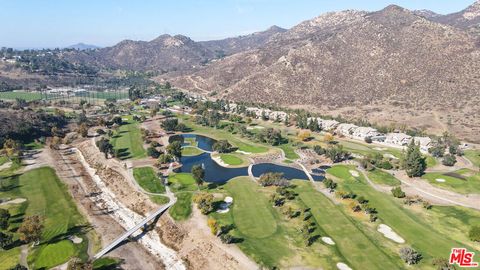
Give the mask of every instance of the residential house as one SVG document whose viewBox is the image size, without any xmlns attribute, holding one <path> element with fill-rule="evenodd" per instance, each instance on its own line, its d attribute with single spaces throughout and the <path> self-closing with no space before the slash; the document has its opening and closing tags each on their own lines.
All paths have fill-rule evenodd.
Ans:
<svg viewBox="0 0 480 270">
<path fill-rule="evenodd" d="M 355 129 L 352 135 L 354 137 L 364 140 L 368 137 L 372 138 L 373 137 L 381 135 L 382 134 L 375 129 L 376 128 L 366 127 L 359 127 Z"/>
<path fill-rule="evenodd" d="M 345 136 L 352 136 L 352 135 L 358 127 L 359 126 L 357 126 L 353 124 L 343 123 L 338 125 L 336 130 L 341 134 Z"/>
<path fill-rule="evenodd" d="M 419 144 L 420 148 L 421 151 L 427 153 L 428 153 L 429 148 L 433 147 L 431 138 L 427 137 L 413 137 L 414 140 L 416 144 Z"/>
<path fill-rule="evenodd" d="M 407 144 L 410 143 L 412 137 L 406 134 L 402 133 L 388 133 L 386 134 L 385 143 L 401 146 L 409 145 Z"/>
</svg>

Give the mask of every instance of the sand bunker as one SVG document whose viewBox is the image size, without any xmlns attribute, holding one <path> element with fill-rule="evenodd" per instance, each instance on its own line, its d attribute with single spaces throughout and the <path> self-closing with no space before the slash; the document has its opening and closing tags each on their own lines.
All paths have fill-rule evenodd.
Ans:
<svg viewBox="0 0 480 270">
<path fill-rule="evenodd" d="M 359 177 L 359 175 L 358 171 L 354 170 L 349 170 L 350 174 L 354 177 Z"/>
<path fill-rule="evenodd" d="M 252 154 L 249 152 L 242 151 L 240 150 L 236 150 L 237 153 L 239 153 L 247 155 Z"/>
<path fill-rule="evenodd" d="M 4 202 L 3 201 L 0 205 L 16 204 L 20 204 L 26 201 L 26 199 L 24 198 L 19 198 L 11 200 Z"/>
<path fill-rule="evenodd" d="M 352 268 L 350 268 L 347 264 L 343 263 L 337 263 L 336 265 L 339 270 L 352 270 Z"/>
<path fill-rule="evenodd" d="M 266 128 L 262 126 L 250 126 L 246 128 L 248 129 L 247 130 L 262 129 Z"/>
<path fill-rule="evenodd" d="M 335 245 L 335 242 L 329 237 L 322 237 L 321 240 L 326 243 L 330 245 Z"/>
<path fill-rule="evenodd" d="M 405 240 L 396 233 L 388 226 L 384 224 L 380 224 L 376 231 L 378 231 L 383 234 L 386 238 L 388 238 L 398 243 L 405 243 Z"/>
<path fill-rule="evenodd" d="M 434 179 L 438 182 L 446 182 L 446 180 L 441 178 Z"/>
<path fill-rule="evenodd" d="M 83 239 L 79 237 L 74 235 L 75 236 L 70 236 L 69 239 L 71 241 L 75 244 L 79 244 L 83 242 Z"/>
<path fill-rule="evenodd" d="M 233 202 L 233 198 L 228 196 L 226 198 L 225 196 L 224 202 L 223 202 L 219 205 L 219 209 L 215 212 L 220 213 L 225 213 L 229 212 L 230 208 L 230 206 Z"/>
</svg>

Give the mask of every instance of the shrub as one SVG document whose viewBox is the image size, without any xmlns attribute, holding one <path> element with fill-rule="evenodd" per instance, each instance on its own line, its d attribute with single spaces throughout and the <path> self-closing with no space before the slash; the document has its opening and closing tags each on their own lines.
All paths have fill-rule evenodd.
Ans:
<svg viewBox="0 0 480 270">
<path fill-rule="evenodd" d="M 330 189 L 330 191 L 335 190 L 337 186 L 337 182 L 336 184 L 333 180 L 326 178 L 323 182 L 326 188 Z"/>
<path fill-rule="evenodd" d="M 448 259 L 443 258 L 436 258 L 432 260 L 432 264 L 434 267 L 435 265 L 437 270 L 456 270 L 455 266 L 450 264 Z"/>
<path fill-rule="evenodd" d="M 476 242 L 480 242 L 480 226 L 474 226 L 470 229 L 469 233 L 469 237 L 472 241 Z"/>
<path fill-rule="evenodd" d="M 158 158 L 160 156 L 160 152 L 155 149 L 157 148 L 153 147 L 148 147 L 147 150 L 147 155 L 152 157 L 153 158 Z"/>
<path fill-rule="evenodd" d="M 218 234 L 218 230 L 219 228 L 218 224 L 216 220 L 212 218 L 209 218 L 207 221 L 208 226 L 210 229 L 213 235 L 217 235 Z"/>
<path fill-rule="evenodd" d="M 364 204 L 368 203 L 368 200 L 363 197 L 364 196 L 359 196 L 357 199 L 357 200 L 360 204 Z"/>
<path fill-rule="evenodd" d="M 202 214 L 207 214 L 213 211 L 214 210 L 214 206 L 213 204 L 214 200 L 214 196 L 212 194 L 208 193 L 199 193 L 194 196 L 193 201 L 197 204 L 198 210 L 199 208 Z"/>
<path fill-rule="evenodd" d="M 219 140 L 212 145 L 212 149 L 217 152 L 222 153 L 226 153 L 231 152 L 232 148 L 232 145 L 226 140 Z"/>
<path fill-rule="evenodd" d="M 261 175 L 258 181 L 259 184 L 265 187 L 266 186 L 282 186 L 286 187 L 290 185 L 289 181 L 287 180 L 283 177 L 283 173 L 278 173 L 268 172 L 270 173 L 265 173 Z"/>
<path fill-rule="evenodd" d="M 402 191 L 401 187 L 395 187 L 394 189 L 393 187 L 391 191 L 393 196 L 397 198 L 403 198 L 407 195 L 404 194 L 406 193 Z"/>
<path fill-rule="evenodd" d="M 453 166 L 457 161 L 455 156 L 451 154 L 447 154 L 447 156 L 446 154 L 442 160 L 442 164 L 446 166 Z"/>
<path fill-rule="evenodd" d="M 314 152 L 318 155 L 324 155 L 325 153 L 325 149 L 324 149 L 319 145 L 315 145 L 313 148 Z"/>
<path fill-rule="evenodd" d="M 228 244 L 233 243 L 235 238 L 229 234 L 227 233 L 225 234 L 221 234 L 220 237 L 219 237 L 222 242 L 223 243 Z"/>
<path fill-rule="evenodd" d="M 371 137 L 369 136 L 367 137 L 365 137 L 364 141 L 369 144 L 373 142 Z"/>
<path fill-rule="evenodd" d="M 405 247 L 401 249 L 400 250 L 400 256 L 407 264 L 411 265 L 416 264 L 422 259 L 422 255 L 413 249 L 409 247 Z"/>
</svg>

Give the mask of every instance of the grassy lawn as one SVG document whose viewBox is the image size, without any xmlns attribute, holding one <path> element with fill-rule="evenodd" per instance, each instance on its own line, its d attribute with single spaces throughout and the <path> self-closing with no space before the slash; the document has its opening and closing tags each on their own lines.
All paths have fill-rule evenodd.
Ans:
<svg viewBox="0 0 480 270">
<path fill-rule="evenodd" d="M 472 226 L 480 226 L 480 211 L 473 210 L 473 209 L 456 206 L 435 206 L 429 211 L 425 211 L 420 207 L 415 207 L 408 209 L 413 213 L 420 216 L 423 220 L 437 229 L 441 233 L 449 236 L 457 241 L 461 242 L 464 245 L 471 245 L 478 251 L 480 251 L 480 242 L 472 242 L 468 236 L 468 232 Z"/>
<path fill-rule="evenodd" d="M 277 225 L 274 217 L 272 213 L 272 207 L 265 196 L 256 196 L 255 192 L 258 187 L 254 182 L 246 178 L 242 178 L 227 185 L 226 188 L 231 194 L 235 200 L 233 207 L 233 219 L 239 231 L 244 235 L 248 237 L 263 238 L 270 236 L 277 230 Z"/>
<path fill-rule="evenodd" d="M 4 164 L 10 160 L 5 156 L 0 156 L 0 166 Z"/>
<path fill-rule="evenodd" d="M 88 226 L 85 220 L 78 211 L 75 204 L 67 191 L 65 186 L 57 177 L 53 169 L 46 167 L 28 171 L 21 175 L 12 175 L 3 180 L 5 185 L 11 187 L 8 191 L 1 193 L 1 197 L 20 198 L 26 198 L 28 201 L 22 204 L 9 206 L 9 211 L 17 217 L 12 223 L 9 229 L 14 231 L 20 226 L 22 218 L 33 215 L 39 215 L 43 217 L 44 228 L 40 244 L 29 251 L 28 261 L 30 265 L 34 265 L 36 269 L 44 267 L 50 268 L 68 261 L 73 256 L 78 256 L 84 259 L 87 257 L 87 247 L 88 241 L 85 235 L 88 230 Z M 75 235 L 83 239 L 82 244 L 74 244 L 66 238 L 71 235 Z M 0 251 L 0 257 L 4 256 L 4 252 L 19 252 L 14 250 Z M 18 239 L 18 235 L 15 232 L 14 239 Z"/>
<path fill-rule="evenodd" d="M 19 263 L 20 249 L 20 247 L 15 247 L 17 248 L 12 248 L 8 250 L 0 250 L 0 270 L 7 270 L 12 268 L 17 264 Z"/>
<path fill-rule="evenodd" d="M 283 150 L 287 159 L 293 159 L 291 160 L 298 159 L 299 157 L 297 153 L 295 153 L 294 148 L 291 144 L 290 144 L 282 144 L 277 147 Z"/>
<path fill-rule="evenodd" d="M 429 155 L 425 155 L 426 157 L 427 168 L 430 168 L 436 166 L 438 162 L 437 162 L 436 158 L 433 158 L 435 157 Z"/>
<path fill-rule="evenodd" d="M 227 140 L 233 145 L 238 148 L 238 150 L 251 153 L 266 153 L 269 149 L 268 147 L 255 143 L 251 142 L 246 139 L 239 138 L 233 134 L 221 129 L 217 129 L 203 126 L 195 124 L 189 118 L 185 117 L 181 121 L 186 124 L 190 128 L 191 128 L 193 133 L 199 134 L 213 138 L 217 140 Z"/>
<path fill-rule="evenodd" d="M 195 180 L 191 174 L 189 173 L 176 173 L 174 174 L 170 174 L 168 180 L 170 188 L 173 192 L 188 191 L 196 191 L 198 190 L 198 186 L 196 184 Z"/>
<path fill-rule="evenodd" d="M 230 212 L 223 214 L 214 212 L 209 215 L 223 225 L 234 224 L 234 229 L 229 233 L 240 240 L 237 244 L 242 251 L 262 266 L 269 268 L 288 269 L 295 266 L 306 265 L 312 268 L 333 269 L 339 258 L 334 248 L 322 244 L 320 240 L 307 248 L 299 230 L 302 225 L 302 218 L 288 219 L 281 212 L 281 208 L 273 207 L 268 197 L 276 188 L 262 188 L 247 177 L 236 177 L 223 186 L 222 192 L 226 192 L 235 199 Z M 295 200 L 285 203 L 297 209 L 301 206 Z"/>
<path fill-rule="evenodd" d="M 139 126 L 137 122 L 132 120 L 131 117 L 128 117 L 129 120 L 124 122 L 118 129 L 118 133 L 114 135 L 111 141 L 116 151 L 120 151 L 120 157 L 118 157 L 122 159 L 137 158 L 141 158 L 146 157 L 146 152 L 143 146 L 143 140 L 142 140 Z"/>
<path fill-rule="evenodd" d="M 238 166 L 246 163 L 245 160 L 233 154 L 220 154 L 220 157 L 223 162 L 229 165 L 236 166 Z"/>
<path fill-rule="evenodd" d="M 367 172 L 367 174 L 370 180 L 377 184 L 381 184 L 385 185 L 394 186 L 400 185 L 401 183 L 400 181 L 390 174 L 378 168 L 371 171 Z"/>
<path fill-rule="evenodd" d="M 192 210 L 192 198 L 193 194 L 190 192 L 182 192 L 180 193 L 176 193 L 177 201 L 169 210 L 169 213 L 172 218 L 178 221 L 179 220 L 183 220 L 187 219 L 190 215 Z"/>
<path fill-rule="evenodd" d="M 471 171 L 465 175 L 466 170 L 459 170 L 454 174 L 432 173 L 428 173 L 422 176 L 422 178 L 426 179 L 433 185 L 460 193 L 464 194 L 475 193 L 480 193 L 480 173 L 476 173 Z M 442 179 L 446 182 L 438 182 L 437 179 Z"/>
<path fill-rule="evenodd" d="M 439 257 L 447 259 L 452 247 L 460 246 L 459 242 L 450 238 L 450 236 L 439 233 L 437 228 L 415 215 L 408 211 L 402 201 L 391 196 L 374 190 L 365 180 L 362 176 L 356 178 L 350 175 L 349 170 L 354 170 L 353 166 L 338 165 L 326 171 L 341 179 L 339 183 L 339 188 L 347 191 L 351 191 L 360 196 L 363 196 L 369 200 L 369 204 L 376 208 L 381 221 L 389 226 L 403 238 L 410 245 L 421 252 L 424 258 L 419 266 L 425 267 L 430 264 L 431 259 Z"/>
<path fill-rule="evenodd" d="M 98 259 L 93 262 L 93 269 L 97 270 L 101 270 L 116 269 L 115 267 L 121 263 L 121 260 L 117 259 L 118 258 L 103 257 L 99 259 Z"/>
<path fill-rule="evenodd" d="M 142 167 L 138 168 L 133 168 L 133 173 L 134 177 L 137 182 L 145 191 L 153 193 L 165 193 L 165 188 L 161 181 L 156 175 L 154 170 L 150 167 Z"/>
<path fill-rule="evenodd" d="M 197 143 L 196 138 L 186 138 L 185 137 L 184 142 L 190 146 L 196 146 L 194 147 L 198 146 L 198 141 Z"/>
<path fill-rule="evenodd" d="M 203 151 L 195 147 L 192 147 L 186 146 L 182 148 L 182 156 L 195 156 L 199 155 L 203 153 Z"/>
<path fill-rule="evenodd" d="M 342 146 L 343 144 L 344 149 L 353 153 L 360 154 L 366 156 L 370 155 L 375 153 L 390 154 L 396 157 L 397 158 L 401 158 L 402 154 L 402 150 L 394 148 L 383 146 L 369 145 L 371 144 L 362 143 L 345 139 L 342 139 L 338 141 Z"/>
<path fill-rule="evenodd" d="M 168 197 L 160 195 L 151 195 L 149 196 L 151 200 L 155 203 L 159 205 L 167 204 L 170 200 Z"/>
<path fill-rule="evenodd" d="M 465 150 L 464 153 L 465 157 L 471 161 L 475 166 L 480 167 L 480 150 Z"/>
</svg>

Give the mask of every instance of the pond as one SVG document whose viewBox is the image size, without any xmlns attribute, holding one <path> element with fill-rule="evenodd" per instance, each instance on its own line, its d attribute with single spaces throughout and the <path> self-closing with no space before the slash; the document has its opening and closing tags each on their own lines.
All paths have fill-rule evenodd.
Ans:
<svg viewBox="0 0 480 270">
<path fill-rule="evenodd" d="M 196 156 L 186 156 L 181 158 L 182 167 L 177 170 L 177 172 L 183 172 L 190 173 L 193 166 L 195 165 L 199 165 L 203 167 L 205 171 L 205 181 L 208 182 L 223 183 L 233 178 L 240 176 L 248 176 L 248 167 L 236 168 L 226 168 L 217 164 L 211 157 L 209 153 L 204 153 Z M 308 178 L 303 170 L 271 163 L 262 163 L 253 165 L 252 172 L 255 177 L 259 177 L 263 174 L 269 172 L 279 172 L 283 173 L 285 178 L 290 180 L 293 179 L 299 179 L 308 180 Z M 193 134 L 182 134 L 172 136 L 169 141 L 179 140 L 179 136 L 183 138 L 195 138 L 200 149 L 207 151 L 212 151 L 212 147 L 216 140 L 205 136 Z M 323 175 L 311 174 L 315 181 L 319 181 L 323 180 Z"/>
</svg>

